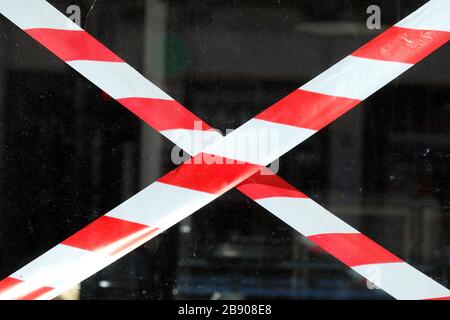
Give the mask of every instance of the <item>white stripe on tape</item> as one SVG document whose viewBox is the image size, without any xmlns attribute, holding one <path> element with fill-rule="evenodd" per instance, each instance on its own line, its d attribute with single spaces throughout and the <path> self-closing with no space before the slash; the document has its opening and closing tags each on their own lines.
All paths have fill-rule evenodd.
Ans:
<svg viewBox="0 0 450 320">
<path fill-rule="evenodd" d="M 208 131 L 201 130 L 179 129 L 172 129 L 168 130 L 163 130 L 159 132 L 179 147 L 187 152 L 192 156 L 196 155 L 202 151 L 206 146 L 214 143 L 218 141 L 224 137 L 221 134 L 214 130 L 206 130 Z"/>
<path fill-rule="evenodd" d="M 120 62 L 84 61 L 79 61 L 66 62 L 72 67 L 115 99 L 135 97 L 144 98 L 151 98 L 169 100 L 173 100 L 172 98 L 155 85 L 149 81 L 134 69 L 126 63 Z"/>
<path fill-rule="evenodd" d="M 358 231 L 350 226 L 318 204 L 312 200 L 307 198 L 296 198 L 275 197 L 271 198 L 258 199 L 256 202 L 292 227 L 293 228 L 305 236 L 310 236 L 318 234 L 331 233 L 358 233 Z"/>
<path fill-rule="evenodd" d="M 203 152 L 240 161 L 264 166 L 267 165 L 300 143 L 312 136 L 317 131 L 313 130 L 256 119 L 251 119 L 234 131 L 225 136 L 225 138 L 205 148 Z"/>
<path fill-rule="evenodd" d="M 10 276 L 19 280 L 26 281 L 34 285 L 38 285 L 56 288 L 68 288 L 75 284 L 80 282 L 103 268 L 112 262 L 114 258 L 97 253 L 59 244 Z"/>
<path fill-rule="evenodd" d="M 113 217 L 162 229 L 165 229 L 174 225 L 189 215 L 216 198 L 217 196 L 207 193 L 157 182 L 155 182 L 105 215 Z"/>
<path fill-rule="evenodd" d="M 41 28 L 47 28 L 67 30 L 82 30 L 81 28 L 66 17 L 46 1 L 24 0 L 0 0 L 0 12 L 22 29 Z"/>
<path fill-rule="evenodd" d="M 432 0 L 427 3 L 416 11 L 396 24 L 395 26 L 406 28 L 416 29 L 423 30 L 433 30 L 450 32 L 450 0 Z"/>
<path fill-rule="evenodd" d="M 318 93 L 334 96 L 350 98 L 361 100 L 365 99 L 414 65 L 403 63 L 377 60 L 348 56 L 319 75 L 301 87 L 301 89 Z"/>
<path fill-rule="evenodd" d="M 450 295 L 450 291 L 438 283 L 416 269 L 404 262 L 395 263 L 372 264 L 353 267 L 351 268 L 385 291 L 397 299 L 408 300 L 412 300 L 427 299 L 443 297 Z"/>
</svg>

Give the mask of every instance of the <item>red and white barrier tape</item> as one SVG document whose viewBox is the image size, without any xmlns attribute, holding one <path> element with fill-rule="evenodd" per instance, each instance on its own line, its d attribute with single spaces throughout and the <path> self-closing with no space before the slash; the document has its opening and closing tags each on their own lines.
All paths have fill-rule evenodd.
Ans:
<svg viewBox="0 0 450 320">
<path fill-rule="evenodd" d="M 311 90 L 307 88 L 308 84 L 302 89 L 304 90 L 299 90 L 297 95 L 294 93 L 289 96 L 281 101 L 273 107 L 264 112 L 260 115 L 261 119 L 270 122 L 274 121 L 279 122 L 279 126 L 288 127 L 283 125 L 284 122 L 290 125 L 309 128 L 314 129 L 312 130 L 302 130 L 306 132 L 305 136 L 308 136 L 315 129 L 317 130 L 319 129 L 333 120 L 338 116 L 343 113 L 354 104 L 358 103 L 359 101 L 363 99 L 374 91 L 376 91 L 378 84 L 380 88 L 383 84 L 384 86 L 383 79 L 386 75 L 381 74 L 380 77 L 379 83 L 374 85 L 374 88 L 359 90 L 362 92 L 350 92 L 356 96 L 348 95 L 352 98 L 344 100 L 338 99 L 334 97 L 326 97 L 325 101 L 322 96 L 324 95 L 322 91 L 321 94 L 316 94 L 305 90 Z M 371 59 L 377 58 L 376 55 L 378 49 L 380 53 L 379 55 L 384 59 L 391 61 L 402 61 L 408 59 L 412 59 L 407 62 L 416 62 L 444 43 L 448 40 L 448 33 L 445 33 L 433 31 L 426 31 L 414 32 L 414 30 L 402 30 L 394 27 L 394 32 L 390 31 L 390 33 L 387 32 L 383 34 L 387 40 L 383 41 L 380 40 L 381 36 L 359 50 L 353 55 L 365 57 L 365 55 Z M 152 234 L 154 235 L 162 230 L 160 229 L 153 229 L 140 225 L 131 225 L 126 227 L 117 225 L 112 227 L 117 221 L 111 218 L 102 218 L 91 224 L 94 225 L 103 219 L 103 221 L 96 226 L 101 226 L 102 229 L 106 229 L 111 228 L 110 230 L 120 230 L 124 231 L 122 239 L 124 240 L 122 244 L 123 246 L 127 246 L 128 243 L 134 241 L 139 241 L 142 239 L 148 239 Z M 304 123 L 288 123 L 285 121 L 290 121 L 293 119 L 287 117 L 284 120 L 281 112 L 281 118 L 279 117 L 280 113 L 275 113 L 273 109 L 276 111 L 285 111 L 291 107 L 291 103 L 298 101 L 298 98 L 306 98 L 312 100 L 305 102 L 305 106 L 306 105 L 312 103 L 316 108 L 314 113 L 321 114 L 321 117 L 315 118 L 311 118 L 315 115 L 310 112 L 306 113 L 306 110 L 301 110 L 299 111 L 304 113 L 301 115 L 306 117 L 307 120 L 309 115 L 309 120 Z M 81 237 L 76 237 L 77 234 L 64 242 L 65 245 L 77 243 L 78 243 L 78 246 L 83 246 L 89 245 L 91 242 L 91 246 L 95 247 L 95 241 L 104 242 L 97 245 L 103 246 L 103 252 L 107 251 L 108 253 L 112 253 L 113 256 L 118 254 L 117 253 L 120 249 L 120 244 L 118 245 L 116 241 L 114 244 L 114 249 L 107 245 L 112 244 L 108 240 L 108 238 L 104 239 L 98 239 L 97 237 L 89 240 L 89 231 Z M 401 42 L 400 45 L 408 44 L 414 44 L 414 38 L 417 42 L 423 45 L 418 50 L 416 45 L 415 52 L 408 53 L 392 50 L 385 50 L 384 45 L 392 46 L 392 45 L 396 40 Z M 217 185 L 209 185 L 206 183 L 201 183 L 201 185 L 189 185 L 190 188 L 195 189 L 188 192 L 196 190 L 204 191 L 208 191 L 208 193 L 215 192 L 223 192 L 224 189 L 220 189 Z M 323 112 L 322 110 L 324 106 L 319 104 L 325 103 L 329 106 L 333 106 L 333 102 L 336 102 L 336 100 L 343 101 L 345 102 L 346 106 L 340 110 L 336 110 L 331 112 Z M 114 75 L 117 75 L 116 71 L 113 75 L 112 73 L 114 85 L 109 87 L 109 84 L 104 84 L 111 82 L 109 77 L 100 76 L 100 80 L 104 80 L 104 83 L 100 81 L 101 85 L 98 86 L 104 85 L 107 89 L 112 89 L 116 88 L 115 84 L 121 79 L 114 79 Z M 341 66 L 340 65 L 341 69 L 350 68 L 356 68 L 356 72 L 354 71 L 349 74 L 353 75 L 355 80 L 357 80 L 359 74 L 361 74 L 361 71 L 358 71 L 358 65 L 354 62 L 350 62 L 347 66 Z M 226 167 L 222 165 L 218 165 L 216 169 L 221 169 L 222 178 L 233 178 L 234 176 L 222 171 L 228 171 L 226 170 L 230 165 Z M 247 164 L 240 168 L 243 169 L 243 172 L 247 172 L 248 169 L 253 170 L 254 167 L 258 167 L 255 169 L 258 170 L 260 166 L 251 165 Z M 138 109 L 140 107 L 139 102 L 155 102 L 151 101 L 147 101 L 148 98 L 140 101 L 135 99 L 126 99 L 129 101 L 133 101 Z M 94 269 L 99 267 L 105 263 L 109 264 L 111 262 L 105 262 L 109 259 L 99 259 L 99 263 L 98 265 L 95 263 L 90 265 L 95 265 Z M 37 36 L 41 31 L 29 33 L 33 35 L 38 38 L 48 39 L 52 37 L 47 35 L 43 37 L 42 34 Z M 233 159 L 240 159 L 249 160 L 244 157 L 248 156 L 244 154 L 233 154 Z M 203 168 L 202 174 L 203 173 L 206 180 L 211 177 L 209 171 L 211 167 L 208 169 Z M 17 291 L 20 287 L 24 288 L 28 285 L 25 283 L 19 286 L 15 285 L 14 281 L 8 280 Z M 398 69 L 393 68 L 391 69 L 395 69 L 392 74 L 389 74 L 390 77 L 394 76 L 395 77 L 397 73 L 403 71 L 403 68 L 396 68 Z M 196 208 L 198 204 L 197 205 L 196 201 L 189 200 L 191 208 Z M 318 80 L 322 85 L 327 85 L 326 81 L 330 77 L 326 76 L 323 81 L 322 79 Z M 178 184 L 181 181 L 182 186 L 186 187 L 186 179 L 181 179 L 180 181 L 177 177 Z M 180 194 L 181 198 L 186 197 L 187 195 L 187 190 L 183 190 Z M 169 211 L 174 215 L 176 215 L 179 208 L 173 208 Z M 426 6 L 427 7 L 419 10 L 430 13 L 430 5 Z M 134 235 L 134 239 L 129 239 L 128 235 L 130 230 L 133 230 L 132 233 Z M 406 39 L 408 41 L 403 41 L 404 43 L 402 44 L 401 40 L 397 39 L 405 39 L 405 35 L 409 33 L 410 37 Z M 201 197 L 199 194 L 198 201 L 203 202 L 205 195 L 201 194 Z M 106 68 L 105 69 L 101 69 L 99 73 L 102 75 L 110 69 Z M 126 212 L 122 213 L 119 212 L 119 216 L 124 219 L 123 214 L 126 218 L 127 214 Z M 337 89 L 339 93 L 342 89 L 344 93 L 348 88 L 342 87 Z M 166 217 L 165 221 L 171 225 L 172 223 L 171 219 Z M 155 99 L 160 99 L 166 101 L 161 97 L 167 98 L 167 96 L 160 95 Z M 73 53 L 69 54 L 65 53 L 68 57 L 74 58 Z M 364 243 L 362 242 L 359 244 L 360 248 L 364 248 Z M 159 181 L 171 183 L 169 178 L 169 181 L 163 179 Z M 123 96 L 119 94 L 115 96 L 111 95 L 114 97 L 119 98 Z M 317 86 L 314 88 L 314 83 L 311 91 L 317 90 Z M 140 208 L 141 211 L 143 207 L 137 204 L 136 208 Z M 115 210 L 121 207 L 121 206 L 113 210 L 112 215 L 108 214 L 108 215 L 113 216 Z M 87 73 L 90 69 L 83 70 L 81 67 L 81 70 Z M 421 275 L 429 281 L 433 281 L 428 278 L 425 277 L 427 276 Z M 335 73 L 331 72 L 332 77 L 336 75 L 336 70 Z M 247 191 L 251 185 L 247 183 Z M 110 58 L 113 56 L 112 53 L 108 53 Z M 219 152 L 215 152 L 215 154 L 224 155 Z M 87 55 L 91 58 L 95 60 L 95 57 Z M 95 72 L 92 76 L 96 81 L 95 76 Z M 328 251 L 333 251 L 332 248 L 328 248 Z M 52 48 L 54 52 L 59 49 Z M 37 259 L 43 258 L 46 254 L 45 254 Z M 25 274 L 26 270 L 21 272 L 21 274 Z M 75 66 L 84 65 L 82 64 L 75 64 Z M 319 78 L 324 75 L 322 75 L 312 81 L 312 82 Z M 325 94 L 330 94 L 325 89 Z M 295 130 L 295 134 L 301 131 Z M 24 292 L 30 292 L 28 288 Z M 156 183 L 157 187 L 163 184 L 159 184 Z M 428 42 L 421 38 L 422 37 L 429 41 Z M 190 174 L 189 170 L 184 172 Z M 57 247 L 53 249 L 55 249 L 56 255 L 58 255 L 56 251 Z M 36 289 L 42 290 L 40 286 Z M 375 43 L 378 38 L 379 43 Z M 102 51 L 107 53 L 107 49 Z M 40 296 L 45 298 L 45 294 Z M 417 22 L 413 19 L 412 19 L 415 24 Z M 339 254 L 336 253 L 336 254 L 339 259 Z M 253 161 L 251 161 L 258 164 L 260 163 Z M 187 167 L 192 168 L 189 164 Z M 429 296 L 425 298 L 433 297 L 434 296 Z M 436 5 L 437 1 L 433 1 Z M 410 46 L 405 49 L 412 48 Z M 333 66 L 328 72 L 334 68 Z M 332 89 L 336 89 L 335 85 Z M 170 128 L 170 124 L 169 124 L 167 128 Z M 133 202 L 137 203 L 140 201 L 135 201 Z M 183 206 L 183 210 L 187 208 Z M 186 215 L 185 211 L 182 215 Z M 439 295 L 436 297 L 440 297 L 443 295 Z M 386 33 L 389 35 L 386 38 Z M 110 93 L 109 92 L 103 88 L 106 92 Z M 266 129 L 268 124 L 265 124 Z M 194 171 L 197 171 L 197 169 L 194 168 Z M 79 243 L 84 242 L 84 245 Z M 404 21 L 409 19 L 407 17 Z M 92 50 L 96 52 L 99 50 Z M 338 74 L 339 72 L 339 65 L 338 67 Z M 192 123 L 188 121 L 187 124 Z M 327 246 L 323 244 L 324 248 Z M 113 60 L 115 61 L 121 61 L 120 60 Z M 131 199 L 126 202 L 127 204 Z M 77 245 L 75 244 L 74 247 L 77 247 Z M 344 262 L 345 264 L 345 260 L 341 259 Z M 29 265 L 24 268 L 25 270 Z M 335 101 L 329 101 L 333 99 Z M 300 119 L 303 117 L 297 117 Z M 136 207 L 133 204 L 132 207 Z M 126 228 L 129 231 L 125 231 Z M 105 248 L 109 248 L 106 251 Z M 9 285 L 6 282 L 5 285 Z M 372 56 L 369 57 L 369 55 L 374 55 Z M 296 129 L 294 128 L 288 128 L 291 129 Z M 137 220 L 140 221 L 139 217 Z M 149 219 L 149 221 L 152 220 L 154 219 Z M 309 85 L 312 83 L 310 81 Z M 229 188 L 228 186 L 224 188 Z M 129 251 L 128 249 L 125 253 Z M 51 291 L 55 290 L 49 289 Z M 12 290 L 7 290 L 10 292 Z M 423 298 L 423 296 L 418 298 Z M 445 37 L 446 34 L 447 40 Z M 358 245 L 355 246 L 358 248 Z M 364 264 L 367 265 L 367 262 Z M 448 292 L 445 294 L 448 295 Z M 54 46 L 58 48 L 58 46 Z M 133 91 L 135 92 L 139 90 Z M 295 110 L 298 112 L 299 110 Z M 187 178 L 189 179 L 189 175 Z M 346 226 L 350 228 L 352 227 Z M 116 260 L 116 258 L 112 260 Z M 78 268 L 75 270 L 79 270 Z M 417 272 L 417 270 L 413 269 Z M 142 241 L 145 242 L 146 240 Z M 261 122 L 264 123 L 264 121 Z M 55 273 L 58 274 L 58 272 Z M 11 285 L 8 286 L 11 287 Z"/>
<path fill-rule="evenodd" d="M 239 190 L 245 194 L 310 240 L 396 299 L 450 299 L 450 291 L 359 232 L 277 176 L 272 177 L 269 182 L 266 175 L 254 175 L 239 186 Z"/>
</svg>

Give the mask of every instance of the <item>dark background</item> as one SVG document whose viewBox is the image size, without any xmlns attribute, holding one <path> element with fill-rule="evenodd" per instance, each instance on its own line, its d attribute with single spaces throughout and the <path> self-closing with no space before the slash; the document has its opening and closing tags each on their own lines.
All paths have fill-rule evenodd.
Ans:
<svg viewBox="0 0 450 320">
<path fill-rule="evenodd" d="M 94 86 L 1 16 L 0 29 L 0 277 L 5 277 L 134 194 L 174 167 L 170 159 L 172 144 Z M 162 1 L 51 0 L 62 13 L 71 3 L 81 6 L 82 26 L 126 61 L 207 122 L 219 129 L 235 128 L 353 51 L 382 31 L 366 29 L 366 7 L 374 3 L 381 7 L 383 30 L 427 1 L 344 1 L 340 0 L 318 1 Z M 449 287 L 450 233 L 449 135 L 450 131 L 450 48 L 448 44 L 326 128 L 280 159 L 280 175 L 344 220 L 445 286 Z M 81 284 L 79 294 L 80 299 L 145 299 L 212 298 L 374 299 L 391 298 L 380 290 L 367 290 L 366 281 L 332 257 L 315 248 L 299 234 L 237 192 L 232 190 L 185 220 Z"/>
</svg>

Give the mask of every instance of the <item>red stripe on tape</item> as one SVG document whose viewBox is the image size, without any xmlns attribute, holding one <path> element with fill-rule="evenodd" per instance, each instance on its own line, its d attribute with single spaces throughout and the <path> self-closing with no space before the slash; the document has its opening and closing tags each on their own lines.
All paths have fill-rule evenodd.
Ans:
<svg viewBox="0 0 450 320">
<path fill-rule="evenodd" d="M 86 32 L 81 30 L 65 30 L 41 28 L 23 30 L 28 34 L 57 56 L 64 61 L 85 60 L 113 62 L 122 62 L 124 61 Z"/>
<path fill-rule="evenodd" d="M 217 194 L 225 192 L 244 180 L 261 169 L 262 166 L 248 163 L 239 163 L 235 160 L 208 154 L 200 153 L 167 174 L 158 180 L 159 182 L 213 194 Z"/>
<path fill-rule="evenodd" d="M 173 129 L 208 130 L 212 128 L 192 113 L 177 102 L 173 100 L 167 100 L 147 98 L 125 98 L 123 99 L 117 99 L 120 103 L 152 127 L 159 131 Z"/>
<path fill-rule="evenodd" d="M 0 282 L 0 295 L 8 292 L 12 293 L 10 299 L 19 300 L 34 300 L 39 298 L 50 291 L 54 290 L 54 288 L 48 287 L 41 287 L 30 291 L 28 290 L 23 290 L 20 288 L 21 286 L 25 289 L 27 288 L 23 284 L 26 282 L 10 277 L 8 277 L 1 281 Z"/>
<path fill-rule="evenodd" d="M 91 251 L 100 251 L 112 255 L 129 247 L 138 242 L 155 234 L 158 228 L 154 228 L 144 225 L 115 218 L 107 216 L 102 216 L 61 243 L 65 245 Z"/>
<path fill-rule="evenodd" d="M 308 238 L 341 261 L 350 267 L 368 264 L 390 263 L 397 262 L 403 262 L 402 260 L 362 234 L 358 233 L 351 234 L 334 233 L 330 234 L 324 234 L 309 236 Z"/>
<path fill-rule="evenodd" d="M 438 31 L 408 29 L 394 26 L 388 29 L 359 49 L 355 51 L 352 55 L 357 57 L 405 63 L 416 64 L 427 56 L 450 40 L 450 32 Z"/>
<path fill-rule="evenodd" d="M 450 296 L 446 296 L 446 297 L 433 298 L 429 299 L 424 299 L 427 300 L 450 300 Z"/>
<path fill-rule="evenodd" d="M 265 198 L 278 197 L 303 198 L 307 198 L 307 196 L 268 169 L 264 167 L 261 171 L 255 174 L 237 186 L 238 190 L 239 190 L 250 198 L 254 200 Z"/>
<path fill-rule="evenodd" d="M 308 129 L 319 130 L 330 123 L 343 114 L 361 102 L 361 100 L 332 96 L 316 93 L 298 89 L 276 103 L 255 117 L 259 119 Z"/>
</svg>

